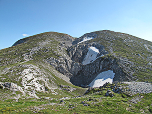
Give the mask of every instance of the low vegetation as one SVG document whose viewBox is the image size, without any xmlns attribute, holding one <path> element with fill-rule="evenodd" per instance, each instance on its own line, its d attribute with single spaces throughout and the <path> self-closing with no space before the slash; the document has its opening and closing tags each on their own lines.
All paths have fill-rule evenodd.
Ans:
<svg viewBox="0 0 152 114">
<path fill-rule="evenodd" d="M 105 114 L 126 113 L 124 114 L 145 113 L 149 114 L 152 113 L 152 93 L 144 94 L 138 94 L 132 95 L 129 91 L 126 84 L 119 83 L 115 84 L 108 84 L 98 88 L 84 88 L 76 86 L 64 80 L 53 72 L 54 68 L 50 64 L 45 61 L 51 57 L 58 59 L 63 55 L 67 56 L 66 47 L 63 46 L 69 37 L 72 39 L 69 35 L 60 33 L 52 32 L 48 32 L 39 34 L 23 39 L 24 42 L 15 46 L 8 48 L 0 50 L 0 113 L 5 114 L 14 114 L 19 113 L 28 114 L 33 113 L 50 114 L 84 114 L 88 113 Z M 106 51 L 110 53 L 102 57 L 116 58 L 119 63 L 119 65 L 129 69 L 126 73 L 130 72 L 133 73 L 132 76 L 135 81 L 144 81 L 152 82 L 152 68 L 150 64 L 152 62 L 151 55 L 151 50 L 150 46 L 152 46 L 151 42 L 149 42 L 133 36 L 121 33 L 117 33 L 112 31 L 99 31 L 95 32 L 98 37 L 87 42 L 89 43 L 96 42 L 104 46 Z M 45 92 L 36 91 L 37 98 L 32 97 L 27 94 L 24 96 L 22 92 L 8 88 L 4 88 L 3 83 L 7 82 L 14 83 L 23 88 L 22 79 L 19 79 L 24 69 L 28 69 L 27 65 L 32 65 L 39 68 L 39 76 L 44 77 L 49 80 L 48 83 L 56 89 L 50 89 L 41 79 L 38 83 L 44 85 L 45 89 Z M 126 60 L 126 63 L 122 64 L 121 59 Z M 29 84 L 32 80 L 28 80 Z M 38 75 L 34 76 L 38 78 Z"/>
<path fill-rule="evenodd" d="M 104 88 L 97 89 L 92 90 L 88 93 L 85 95 L 73 97 L 53 98 L 49 99 L 42 97 L 44 98 L 36 99 L 32 98 L 30 99 L 26 99 L 22 98 L 17 101 L 14 99 L 4 100 L 0 100 L 0 112 L 3 113 L 13 113 L 11 114 L 20 113 L 26 114 L 35 113 L 39 113 L 50 114 L 48 113 L 55 114 L 57 113 L 62 114 L 69 114 L 73 113 L 78 114 L 93 113 L 100 114 L 111 113 L 109 114 L 122 113 L 132 114 L 137 113 L 145 113 L 149 114 L 152 113 L 152 101 L 149 99 L 152 99 L 152 93 L 146 94 L 138 94 L 130 96 L 120 93 L 114 93 L 113 91 L 114 96 L 106 96 L 107 89 L 112 91 L 110 86 L 114 86 L 113 85 L 109 85 Z M 125 86 L 127 85 L 119 84 L 119 86 Z"/>
</svg>

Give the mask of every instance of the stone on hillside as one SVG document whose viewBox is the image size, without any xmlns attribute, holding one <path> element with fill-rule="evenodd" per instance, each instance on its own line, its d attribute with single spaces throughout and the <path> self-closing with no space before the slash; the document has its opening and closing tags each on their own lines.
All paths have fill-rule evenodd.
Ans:
<svg viewBox="0 0 152 114">
<path fill-rule="evenodd" d="M 113 91 L 107 90 L 107 93 L 106 91 L 105 96 L 108 96 L 113 97 L 115 95 L 111 92 Z"/>
</svg>

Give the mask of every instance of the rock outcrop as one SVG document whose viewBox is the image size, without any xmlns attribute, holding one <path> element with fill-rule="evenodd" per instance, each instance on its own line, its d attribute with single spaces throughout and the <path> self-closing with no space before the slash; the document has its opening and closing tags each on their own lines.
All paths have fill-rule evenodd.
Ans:
<svg viewBox="0 0 152 114">
<path fill-rule="evenodd" d="M 98 74 L 105 71 L 112 70 L 115 74 L 113 81 L 127 81 L 132 80 L 131 75 L 126 73 L 122 67 L 123 64 L 130 61 L 123 59 L 125 58 L 119 59 L 113 55 L 107 56 L 109 53 L 105 48 L 104 46 L 98 43 L 93 41 L 91 42 L 89 41 L 98 37 L 98 35 L 94 33 L 88 33 L 78 39 L 74 40 L 72 44 L 74 45 L 70 46 L 69 46 L 66 48 L 68 56 L 60 56 L 60 58 L 58 59 L 51 57 L 46 60 L 50 65 L 51 65 L 57 70 L 63 74 L 69 77 L 72 84 L 73 83 L 75 85 L 85 87 L 91 83 L 93 79 L 95 79 Z M 88 55 L 92 53 L 90 51 L 89 53 L 89 48 L 92 47 L 97 50 L 97 53 L 95 57 L 92 57 L 95 55 Z M 88 59 L 89 62 L 84 64 L 84 60 L 87 59 Z M 85 38 L 85 41 L 82 40 Z M 89 40 L 86 39 L 88 38 Z M 96 50 L 91 50 L 94 51 Z M 126 69 L 128 72 L 127 68 Z"/>
</svg>

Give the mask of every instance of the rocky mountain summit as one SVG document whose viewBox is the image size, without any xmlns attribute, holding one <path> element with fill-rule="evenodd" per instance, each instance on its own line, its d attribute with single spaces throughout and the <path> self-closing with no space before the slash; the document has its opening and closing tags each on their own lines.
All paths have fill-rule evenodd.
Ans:
<svg viewBox="0 0 152 114">
<path fill-rule="evenodd" d="M 70 85 L 69 88 L 76 88 L 69 94 L 75 94 L 75 92 L 84 88 L 79 88 L 76 86 L 83 87 L 99 87 L 103 85 L 107 82 L 114 83 L 126 81 L 147 81 L 152 82 L 152 43 L 148 41 L 144 40 L 128 34 L 111 31 L 107 30 L 102 31 L 98 31 L 85 34 L 79 38 L 74 38 L 71 36 L 66 34 L 53 32 L 48 32 L 39 34 L 22 39 L 16 42 L 12 47 L 5 49 L 0 50 L 0 84 L 2 88 L 9 88 L 13 93 L 20 91 L 22 96 L 27 97 L 31 97 L 40 98 L 41 93 L 51 93 L 51 95 L 62 95 L 63 93 L 62 88 L 58 85 Z"/>
</svg>

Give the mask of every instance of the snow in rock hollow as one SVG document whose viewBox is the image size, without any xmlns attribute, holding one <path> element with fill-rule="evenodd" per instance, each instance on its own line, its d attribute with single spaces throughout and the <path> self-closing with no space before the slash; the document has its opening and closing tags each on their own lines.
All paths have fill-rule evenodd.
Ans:
<svg viewBox="0 0 152 114">
<path fill-rule="evenodd" d="M 93 37 L 84 37 L 82 41 L 77 44 L 90 40 L 94 38 Z"/>
<path fill-rule="evenodd" d="M 99 53 L 99 49 L 98 49 L 95 47 L 91 46 L 88 50 L 88 52 L 82 63 L 84 65 L 88 64 L 96 60 L 97 58 L 97 54 Z"/>
<path fill-rule="evenodd" d="M 91 87 L 98 87 L 102 86 L 107 82 L 112 83 L 113 81 L 113 80 L 115 73 L 114 74 L 112 70 L 107 70 L 109 71 L 105 71 L 97 75 L 97 77 L 88 85 Z"/>
</svg>

